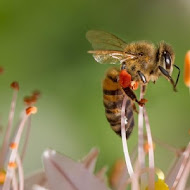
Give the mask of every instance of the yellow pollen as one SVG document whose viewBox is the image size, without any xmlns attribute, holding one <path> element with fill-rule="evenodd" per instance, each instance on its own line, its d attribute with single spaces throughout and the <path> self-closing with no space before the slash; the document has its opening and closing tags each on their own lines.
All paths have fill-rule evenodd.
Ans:
<svg viewBox="0 0 190 190">
<path fill-rule="evenodd" d="M 155 190 L 169 190 L 169 189 L 168 185 L 163 181 L 165 180 L 158 179 L 157 183 L 156 181 L 155 184 Z M 146 190 L 149 190 L 147 186 Z"/>
<path fill-rule="evenodd" d="M 6 176 L 6 172 L 3 170 L 1 170 L 0 173 L 0 184 L 3 184 L 5 182 Z"/>
<path fill-rule="evenodd" d="M 164 178 L 165 180 L 165 175 L 164 174 L 160 169 L 156 168 L 156 173 L 158 177 L 158 179 L 155 183 L 155 190 L 169 190 L 169 188 L 167 184 L 165 183 Z M 147 186 L 146 190 L 149 190 Z"/>
<path fill-rule="evenodd" d="M 29 107 L 26 109 L 26 113 L 27 115 L 34 114 L 37 112 L 37 107 L 32 106 L 34 107 Z"/>
</svg>

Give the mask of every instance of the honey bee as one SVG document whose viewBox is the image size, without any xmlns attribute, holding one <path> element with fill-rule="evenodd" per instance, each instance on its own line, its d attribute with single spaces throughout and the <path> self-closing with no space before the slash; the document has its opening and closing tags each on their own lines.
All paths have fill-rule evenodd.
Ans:
<svg viewBox="0 0 190 190">
<path fill-rule="evenodd" d="M 174 64 L 175 56 L 174 52 L 171 46 L 164 42 L 163 41 L 159 43 L 158 47 L 155 47 L 153 43 L 143 41 L 128 43 L 128 44 L 114 35 L 103 31 L 92 30 L 87 32 L 86 36 L 91 45 L 95 49 L 87 52 L 91 53 L 96 61 L 103 64 L 121 64 L 120 68 L 113 68 L 109 69 L 103 82 L 103 96 L 106 115 L 108 121 L 115 132 L 120 135 L 121 133 L 121 109 L 123 98 L 126 94 L 128 98 L 126 105 L 126 119 L 127 117 L 126 132 L 127 138 L 128 138 L 133 128 L 134 124 L 133 110 L 135 106 L 134 105 L 134 101 L 138 103 L 142 107 L 146 101 L 144 100 L 146 99 L 138 100 L 133 90 L 136 85 L 140 84 L 146 86 L 151 80 L 154 84 L 160 76 L 164 76 L 172 85 L 175 92 L 176 90 L 176 86 L 178 82 L 180 74 L 180 70 L 178 66 Z M 178 75 L 175 83 L 171 76 L 174 67 L 178 69 Z"/>
<path fill-rule="evenodd" d="M 122 89 L 122 88 L 118 82 L 118 77 L 120 73 L 120 69 L 118 68 L 110 68 L 107 72 L 105 79 L 103 81 L 103 101 L 105 109 L 105 114 L 107 119 L 110 124 L 111 128 L 117 133 L 115 134 L 121 135 L 121 111 L 123 99 L 125 95 L 125 94 Z M 126 95 L 127 99 L 126 106 L 125 115 L 127 119 L 127 122 L 125 126 L 126 130 L 126 137 L 128 138 L 130 135 L 132 131 L 134 126 L 133 107 L 133 103 L 131 99 L 127 96 Z"/>
</svg>

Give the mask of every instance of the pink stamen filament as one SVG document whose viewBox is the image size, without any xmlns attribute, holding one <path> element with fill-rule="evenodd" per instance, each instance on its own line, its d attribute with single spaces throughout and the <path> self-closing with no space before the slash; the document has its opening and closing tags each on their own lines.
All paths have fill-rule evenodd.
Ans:
<svg viewBox="0 0 190 190">
<path fill-rule="evenodd" d="M 178 168 L 178 172 L 177 174 L 174 182 L 171 189 L 172 190 L 176 189 L 177 186 L 180 180 L 182 175 L 185 168 L 186 166 L 187 168 L 188 163 L 189 158 L 190 160 L 190 143 L 189 143 L 186 149 L 183 153 L 183 160 L 181 164 L 179 170 Z"/>
<path fill-rule="evenodd" d="M 143 107 L 139 106 L 138 123 L 138 160 L 140 169 L 143 169 L 145 166 L 145 157 L 144 146 L 143 129 Z M 146 184 L 146 177 L 147 176 L 143 175 L 141 177 L 141 189 L 145 188 L 144 187 L 145 182 Z M 144 95 L 143 88 L 143 86 L 141 86 L 140 91 L 140 99 L 143 99 Z"/>
<path fill-rule="evenodd" d="M 15 137 L 13 138 L 14 140 L 13 142 L 18 145 L 17 148 L 13 149 L 8 150 L 10 151 L 10 155 L 8 159 L 8 163 L 15 163 L 16 158 L 17 154 L 18 148 L 20 141 L 23 130 L 24 127 L 27 120 L 29 116 L 30 115 L 25 114 L 20 122 L 20 124 L 18 126 L 17 132 L 15 133 Z M 8 165 L 7 170 L 6 179 L 2 190 L 8 190 L 10 188 L 10 184 L 13 176 L 13 171 L 14 173 L 15 168 L 9 167 Z"/>
<path fill-rule="evenodd" d="M 151 132 L 150 126 L 147 113 L 146 110 L 145 106 L 144 108 L 144 117 L 146 126 L 147 136 L 148 143 L 150 146 L 149 150 L 148 148 L 149 158 L 149 166 L 150 170 L 149 175 L 149 182 L 148 187 L 149 185 L 149 190 L 153 190 L 155 185 L 154 170 L 155 165 L 154 162 L 154 155 L 153 144 Z"/>
<path fill-rule="evenodd" d="M 8 123 L 5 134 L 1 150 L 0 155 L 0 168 L 4 168 L 3 167 L 5 161 L 6 151 L 8 151 L 8 146 L 11 132 L 14 116 L 16 104 L 17 94 L 18 94 L 18 90 L 14 90 L 13 94 L 13 98 L 12 98 L 10 110 L 9 114 Z"/>
<path fill-rule="evenodd" d="M 19 154 L 17 154 L 16 161 L 18 167 L 18 171 L 19 183 L 19 190 L 24 190 L 24 174 L 21 160 Z"/>
<path fill-rule="evenodd" d="M 138 178 L 142 175 L 148 173 L 150 173 L 150 168 L 143 168 L 143 169 L 136 171 L 135 175 L 136 177 L 137 178 Z M 124 183 L 120 185 L 120 187 L 116 190 L 126 190 L 126 187 L 130 184 L 132 183 L 132 178 L 128 178 Z M 153 170 L 154 174 L 158 172 L 156 171 L 161 171 L 159 169 L 155 168 Z M 136 188 L 135 190 L 137 190 Z"/>
<path fill-rule="evenodd" d="M 31 126 L 31 116 L 29 116 L 27 124 L 27 127 L 25 137 L 23 148 L 21 152 L 21 158 L 22 162 L 23 162 L 25 154 L 29 139 L 30 132 Z"/>
<path fill-rule="evenodd" d="M 173 152 L 175 154 L 179 155 L 184 152 L 182 150 L 171 145 L 160 140 L 153 136 L 154 137 L 152 137 L 154 142 L 159 145 L 163 147 L 171 152 Z"/>
<path fill-rule="evenodd" d="M 129 154 L 128 149 L 126 138 L 125 120 L 125 110 L 127 98 L 128 97 L 124 96 L 123 103 L 122 102 L 121 118 L 121 134 L 122 138 L 123 150 L 125 158 L 125 160 L 128 172 L 131 178 L 132 178 L 134 173 L 133 170 Z"/>
<path fill-rule="evenodd" d="M 187 184 L 188 179 L 190 172 L 190 159 L 189 159 L 187 164 L 186 165 L 185 169 L 184 170 L 180 180 L 177 186 L 176 190 L 186 189 L 185 188 L 185 187 Z"/>
<path fill-rule="evenodd" d="M 15 169 L 13 172 L 12 181 L 12 189 L 14 190 L 18 190 L 18 183 L 17 178 L 15 173 Z"/>
</svg>

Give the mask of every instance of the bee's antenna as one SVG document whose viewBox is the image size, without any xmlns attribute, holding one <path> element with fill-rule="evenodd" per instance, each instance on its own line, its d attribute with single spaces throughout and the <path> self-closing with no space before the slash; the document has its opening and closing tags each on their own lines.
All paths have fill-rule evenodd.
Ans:
<svg viewBox="0 0 190 190">
<path fill-rule="evenodd" d="M 175 87 L 176 87 L 179 79 L 180 73 L 180 68 L 176 65 L 174 63 L 174 67 L 178 69 L 178 75 L 175 83 Z"/>
</svg>

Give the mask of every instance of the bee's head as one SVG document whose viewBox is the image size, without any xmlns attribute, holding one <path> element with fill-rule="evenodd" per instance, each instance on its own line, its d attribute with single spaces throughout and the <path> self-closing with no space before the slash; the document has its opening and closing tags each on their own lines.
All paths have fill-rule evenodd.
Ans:
<svg viewBox="0 0 190 190">
<path fill-rule="evenodd" d="M 174 63 L 175 59 L 175 55 L 173 50 L 172 47 L 164 42 L 161 42 L 159 45 L 156 56 L 156 61 L 161 74 L 165 76 L 171 83 L 173 86 L 175 92 L 176 90 L 176 86 L 180 75 L 180 71 L 179 67 L 177 67 Z M 173 69 L 173 67 L 175 67 L 177 68 L 179 72 L 178 71 L 178 76 L 175 83 L 174 82 L 171 76 Z"/>
<path fill-rule="evenodd" d="M 162 67 L 171 75 L 173 70 L 174 61 L 175 59 L 175 55 L 173 50 L 172 47 L 164 42 L 161 42 L 159 45 L 159 47 L 157 53 L 157 62 L 158 60 L 157 64 Z"/>
</svg>

